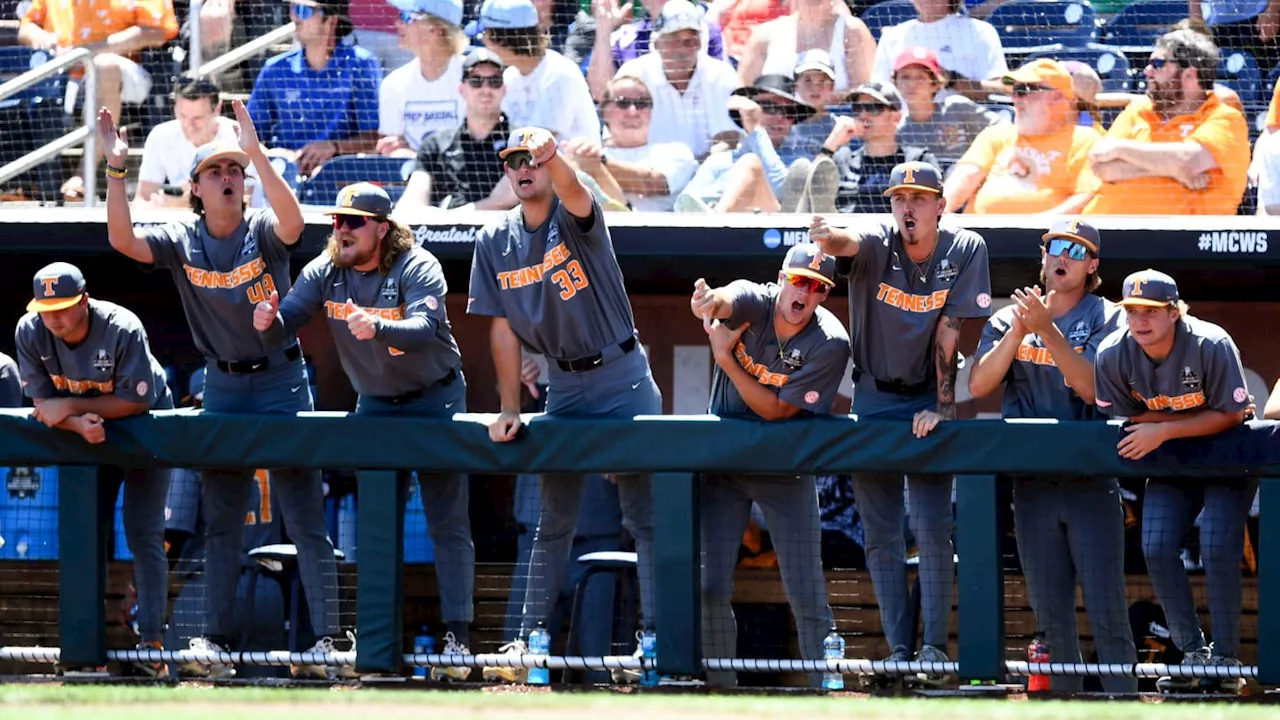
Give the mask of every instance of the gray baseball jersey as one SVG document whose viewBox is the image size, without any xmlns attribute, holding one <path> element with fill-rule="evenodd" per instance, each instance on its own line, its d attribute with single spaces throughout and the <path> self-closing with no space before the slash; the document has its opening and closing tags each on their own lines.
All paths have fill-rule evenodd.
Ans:
<svg viewBox="0 0 1280 720">
<path fill-rule="evenodd" d="M 635 333 L 632 310 L 602 211 L 593 201 L 593 216 L 586 222 L 574 217 L 556 198 L 547 220 L 533 232 L 526 228 L 520 206 L 478 233 L 475 245 L 467 313 L 506 318 L 526 349 L 553 359 L 570 360 L 595 355 L 608 345 L 623 342 Z"/>
<path fill-rule="evenodd" d="M 846 367 L 849 354 L 849 339 L 838 318 L 821 306 L 817 307 L 811 322 L 784 344 L 780 344 L 773 323 L 774 308 L 780 291 L 779 285 L 737 280 L 727 287 L 733 294 L 732 314 L 726 324 L 735 329 L 745 322 L 750 324 L 733 351 L 738 364 L 761 384 L 772 389 L 781 400 L 808 412 L 820 414 L 830 412 Z M 722 417 L 760 418 L 748 406 L 727 376 L 717 366 L 713 378 L 709 412 Z"/>
<path fill-rule="evenodd" d="M 282 298 L 290 292 L 289 249 L 274 233 L 275 214 L 269 210 L 250 210 L 234 234 L 225 240 L 217 240 L 209 235 L 203 218 L 193 221 L 169 223 L 142 230 L 154 257 L 154 265 L 170 271 L 181 298 L 196 348 L 207 357 L 228 361 L 255 360 L 296 343 L 296 337 L 273 333 L 260 333 L 253 329 L 252 317 L 255 305 L 267 299 L 274 289 Z"/>
<path fill-rule="evenodd" d="M 171 476 L 165 507 L 165 528 L 186 533 L 191 536 L 183 547 L 178 572 L 194 572 L 204 568 L 204 523 L 200 513 L 201 495 L 200 471 L 188 469 L 173 469 Z M 243 545 L 245 552 L 257 547 L 284 542 L 278 501 L 271 492 L 269 472 L 261 469 L 255 473 L 255 482 L 250 490 L 243 534 Z"/>
<path fill-rule="evenodd" d="M 441 265 L 434 255 L 419 247 L 414 247 L 398 256 L 387 274 L 335 267 L 327 252 L 323 252 L 302 270 L 292 290 L 281 302 L 280 313 L 286 332 L 291 335 L 314 314 L 323 309 L 343 367 L 357 393 L 372 396 L 396 396 L 428 387 L 454 370 L 461 370 L 461 357 L 450 326 L 445 305 L 447 286 Z M 382 325 L 372 340 L 357 340 L 347 328 L 346 305 L 348 299 L 381 319 Z"/>
<path fill-rule="evenodd" d="M 1227 412 L 1241 411 L 1248 405 L 1248 392 L 1239 352 L 1232 338 L 1220 326 L 1185 315 L 1175 327 L 1175 340 L 1169 356 L 1159 365 L 1152 361 L 1125 329 L 1118 330 L 1106 338 L 1098 350 L 1095 365 L 1096 400 L 1098 409 L 1112 416 L 1133 417 L 1149 410 L 1171 414 L 1204 408 Z"/>
<path fill-rule="evenodd" d="M 131 311 L 113 303 L 89 298 L 89 329 L 86 338 L 73 348 L 48 331 L 38 313 L 28 313 L 19 320 L 15 333 L 19 364 L 26 395 L 34 399 L 75 396 L 92 397 L 115 394 L 131 402 L 146 402 L 151 407 L 173 407 L 164 369 L 151 353 L 142 323 Z"/>
<path fill-rule="evenodd" d="M 839 258 L 837 274 L 847 277 L 849 286 L 850 336 L 854 365 L 859 371 L 880 380 L 914 384 L 933 379 L 935 371 L 933 342 L 939 315 L 965 319 L 989 317 L 991 304 L 988 256 L 984 238 L 969 230 L 940 229 L 935 251 L 927 262 L 917 265 L 909 259 L 895 224 L 876 224 L 863 233 L 858 254 L 852 258 Z"/>
<path fill-rule="evenodd" d="M 0 353 L 0 408 L 17 408 L 22 406 L 23 396 L 19 368 L 14 359 L 4 353 Z"/>
<path fill-rule="evenodd" d="M 1015 357 L 1004 379 L 1003 416 L 1007 418 L 1052 418 L 1062 420 L 1087 420 L 1101 418 L 1095 406 L 1084 402 L 1067 384 L 1040 336 L 1030 332 L 1022 340 Z M 1053 322 L 1076 351 L 1092 363 L 1101 342 L 1123 324 L 1125 315 L 1120 307 L 1096 295 L 1086 294 L 1074 308 Z M 1007 333 L 1013 324 L 1014 306 L 1008 306 L 995 313 L 984 327 L 976 354 L 978 358 L 985 356 Z"/>
</svg>

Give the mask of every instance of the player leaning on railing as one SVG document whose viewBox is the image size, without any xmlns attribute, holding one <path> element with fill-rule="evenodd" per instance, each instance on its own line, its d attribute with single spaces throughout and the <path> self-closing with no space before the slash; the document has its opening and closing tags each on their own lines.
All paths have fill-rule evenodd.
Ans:
<svg viewBox="0 0 1280 720">
<path fill-rule="evenodd" d="M 289 247 L 298 243 L 305 225 L 298 201 L 265 154 L 246 108 L 238 100 L 234 104 L 240 148 L 210 144 L 198 148 L 191 169 L 191 205 L 198 218 L 135 230 L 126 191 L 124 166 L 128 145 L 107 109 L 99 111 L 98 130 L 107 162 L 107 206 L 109 239 L 112 247 L 135 261 L 169 270 L 180 295 L 196 348 L 207 360 L 204 408 L 217 413 L 294 413 L 314 409 L 297 337 L 290 332 L 259 333 L 252 324 L 255 306 L 275 293 L 286 295 L 290 288 Z M 245 505 L 254 479 L 250 469 L 202 470 L 202 509 L 207 522 L 205 636 L 191 640 L 191 649 L 218 652 L 228 649 L 228 638 L 235 636 L 236 589 L 240 574 Z M 320 472 L 272 468 L 272 488 L 279 496 L 286 530 L 297 547 L 298 565 L 313 627 L 320 638 L 313 651 L 328 651 L 339 634 L 336 562 L 326 528 Z M 253 162 L 270 209 L 246 211 L 244 195 L 245 168 Z M 226 677 L 235 673 L 231 665 L 188 661 L 181 669 L 193 675 Z M 294 666 L 294 677 L 326 677 L 324 666 Z"/>
</svg>

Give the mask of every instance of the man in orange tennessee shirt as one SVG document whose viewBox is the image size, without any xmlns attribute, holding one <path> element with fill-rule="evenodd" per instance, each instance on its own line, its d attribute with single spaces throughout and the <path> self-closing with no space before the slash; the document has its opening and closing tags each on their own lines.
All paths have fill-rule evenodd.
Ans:
<svg viewBox="0 0 1280 720">
<path fill-rule="evenodd" d="M 1089 151 L 1100 136 L 1094 128 L 1077 125 L 1078 115 L 1072 77 L 1067 69 L 1059 60 L 1039 59 L 1025 64 L 1003 77 L 1003 83 L 1010 88 L 1015 108 L 1014 124 L 999 124 L 984 129 L 957 163 L 943 186 L 948 208 L 957 211 L 967 203 L 972 214 L 1020 214 L 1051 213 L 1057 215 L 1079 213 L 1091 199 L 1099 183 L 1087 166 Z"/>
<path fill-rule="evenodd" d="M 179 28 L 171 0 L 33 0 L 21 19 L 18 42 L 29 47 L 60 53 L 78 47 L 85 47 L 94 53 L 93 63 L 96 69 L 96 97 L 87 101 L 110 110 L 113 117 L 120 117 L 121 101 L 136 105 L 146 102 L 151 89 L 151 77 L 131 56 L 146 48 L 159 46 L 178 36 Z"/>
<path fill-rule="evenodd" d="M 1167 33 L 1158 40 L 1145 69 L 1148 97 L 1133 101 L 1112 124 L 1107 135 L 1095 145 L 1089 156 L 1094 173 L 1103 181 L 1096 197 L 1084 211 L 1089 214 L 1188 214 L 1235 215 L 1245 189 L 1250 158 L 1249 134 L 1246 120 L 1239 111 L 1222 103 L 1213 93 L 1219 51 L 1208 37 L 1185 29 Z"/>
</svg>

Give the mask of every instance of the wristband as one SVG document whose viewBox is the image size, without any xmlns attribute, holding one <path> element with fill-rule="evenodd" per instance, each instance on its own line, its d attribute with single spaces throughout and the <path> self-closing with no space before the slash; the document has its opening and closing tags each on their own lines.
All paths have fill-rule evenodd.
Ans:
<svg viewBox="0 0 1280 720">
<path fill-rule="evenodd" d="M 107 164 L 105 167 L 105 173 L 108 179 L 124 180 L 127 176 L 127 170 L 124 168 L 117 168 Z"/>
<path fill-rule="evenodd" d="M 824 146 L 819 149 L 819 154 L 824 156 L 833 157 L 835 153 Z"/>
</svg>

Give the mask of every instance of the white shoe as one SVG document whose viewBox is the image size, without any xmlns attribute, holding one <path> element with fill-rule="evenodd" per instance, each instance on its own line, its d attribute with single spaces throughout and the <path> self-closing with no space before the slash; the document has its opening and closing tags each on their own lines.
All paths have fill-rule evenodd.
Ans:
<svg viewBox="0 0 1280 720">
<path fill-rule="evenodd" d="M 792 213 L 803 212 L 807 209 L 806 196 L 806 188 L 811 172 L 811 162 L 805 158 L 797 158 L 788 168 L 787 173 L 783 182 L 781 195 L 779 202 L 781 213 Z"/>
<path fill-rule="evenodd" d="M 526 684 L 529 667 L 519 666 L 506 667 L 502 666 L 483 667 L 482 676 L 485 681 Z M 499 648 L 499 653 L 511 657 L 521 657 L 528 653 L 527 643 L 522 639 L 518 638 Z"/>
<path fill-rule="evenodd" d="M 229 664 L 214 662 L 208 664 L 192 661 L 187 661 L 180 664 L 180 673 L 192 676 L 215 679 L 230 678 L 235 676 L 236 672 L 233 666 Z M 205 638 L 192 638 L 189 643 L 189 649 L 198 652 L 221 653 L 228 652 L 222 646 Z"/>
<path fill-rule="evenodd" d="M 431 667 L 430 678 L 434 681 L 467 681 L 473 669 L 469 666 L 461 666 L 444 665 Z M 446 632 L 445 639 L 445 644 L 441 655 L 453 655 L 466 656 L 472 654 L 467 646 L 457 642 L 453 632 Z"/>
<path fill-rule="evenodd" d="M 322 665 L 299 665 L 291 666 L 290 671 L 292 677 L 296 679 L 317 679 L 321 680 L 354 679 L 358 677 L 351 666 Z M 319 654 L 330 654 L 340 651 L 335 645 L 332 637 L 326 636 L 319 639 L 310 649 L 304 652 Z M 355 635 L 348 631 L 345 636 L 351 643 L 350 651 L 355 651 Z"/>
<path fill-rule="evenodd" d="M 818 157 L 812 164 L 808 174 L 806 195 L 808 202 L 808 208 L 810 212 L 828 214 L 837 212 L 836 200 L 839 184 L 839 170 L 831 158 L 824 155 Z"/>
<path fill-rule="evenodd" d="M 931 645 L 923 645 L 914 659 L 915 662 L 926 663 L 942 663 L 951 662 L 943 650 Z M 928 687 L 939 687 L 947 682 L 948 676 L 943 674 L 937 674 L 922 672 L 915 675 L 916 684 Z"/>
<path fill-rule="evenodd" d="M 639 670 L 615 668 L 611 670 L 612 681 L 616 684 L 628 684 L 639 683 L 643 671 Z M 643 657 L 643 651 L 638 643 L 632 657 L 639 659 Z M 637 633 L 637 640 L 638 642 L 640 633 Z"/>
<path fill-rule="evenodd" d="M 1177 677 L 1165 676 L 1157 679 L 1157 688 L 1159 692 L 1167 694 L 1193 692 L 1200 687 L 1201 678 L 1186 676 Z M 1185 667 L 1196 666 L 1203 666 L 1211 664 L 1212 655 L 1209 647 L 1185 652 L 1181 665 Z"/>
<path fill-rule="evenodd" d="M 701 199 L 686 193 L 682 193 L 675 199 L 673 210 L 678 213 L 687 213 L 710 214 L 713 212 L 711 206 Z"/>
</svg>

